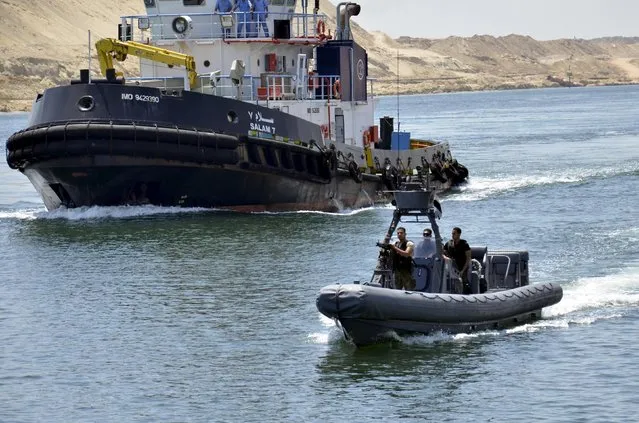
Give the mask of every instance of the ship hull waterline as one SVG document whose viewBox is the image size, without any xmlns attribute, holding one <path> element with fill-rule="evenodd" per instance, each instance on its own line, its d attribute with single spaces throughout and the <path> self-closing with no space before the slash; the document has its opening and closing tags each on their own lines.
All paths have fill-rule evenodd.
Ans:
<svg viewBox="0 0 639 423">
<path fill-rule="evenodd" d="M 246 212 L 307 210 L 330 211 L 365 207 L 390 200 L 389 193 L 385 193 L 378 178 L 364 177 L 361 183 L 355 182 L 347 172 L 338 172 L 331 182 L 323 183 L 240 168 L 240 166 L 205 166 L 198 164 L 159 159 L 101 156 L 81 158 L 63 159 L 36 164 L 28 167 L 23 171 L 41 196 L 47 209 L 52 210 L 62 206 L 72 207 L 128 205 L 139 204 L 140 184 L 147 184 L 148 203 L 161 206 L 220 208 Z M 137 193 L 136 200 L 129 196 L 132 191 Z M 60 188 L 65 188 L 62 195 Z"/>
</svg>

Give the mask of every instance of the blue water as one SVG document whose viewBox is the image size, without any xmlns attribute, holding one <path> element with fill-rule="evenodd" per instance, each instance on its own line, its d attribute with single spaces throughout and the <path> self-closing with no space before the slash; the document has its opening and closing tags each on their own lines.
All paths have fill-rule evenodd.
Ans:
<svg viewBox="0 0 639 423">
<path fill-rule="evenodd" d="M 339 331 L 315 310 L 315 297 L 321 286 L 338 281 L 369 280 L 376 256 L 375 242 L 383 237 L 393 209 L 385 207 L 338 213 L 238 214 L 204 210 L 145 207 L 95 208 L 47 212 L 26 178 L 0 160 L 0 422 L 224 422 L 301 421 L 324 422 L 422 421 L 525 422 L 626 422 L 636 420 L 639 395 L 639 258 L 639 86 L 443 94 L 400 97 L 400 127 L 420 137 L 448 141 L 455 156 L 471 170 L 471 181 L 443 201 L 442 233 L 447 236 L 452 226 L 460 226 L 470 245 L 486 245 L 493 249 L 529 249 L 531 281 L 555 281 L 565 289 L 562 302 L 544 310 L 542 321 L 510 330 L 452 336 L 444 334 L 406 338 L 401 343 L 358 350 L 343 340 Z M 0 114 L 0 141 L 26 124 L 27 114 Z M 379 98 L 377 116 L 397 116 L 396 97 Z M 406 222 L 409 238 L 420 235 L 422 227 Z"/>
</svg>

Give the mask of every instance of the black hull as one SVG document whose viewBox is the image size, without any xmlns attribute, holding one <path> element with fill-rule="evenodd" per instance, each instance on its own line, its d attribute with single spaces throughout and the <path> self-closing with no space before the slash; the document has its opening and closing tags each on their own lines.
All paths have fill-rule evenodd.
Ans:
<svg viewBox="0 0 639 423">
<path fill-rule="evenodd" d="M 24 173 L 40 194 L 47 208 L 139 204 L 192 207 L 225 208 L 247 211 L 319 210 L 324 211 L 363 207 L 388 200 L 388 180 L 380 175 L 361 174 L 354 161 L 348 161 L 322 146 L 320 126 L 286 113 L 241 101 L 186 91 L 168 95 L 158 89 L 112 84 L 76 84 L 48 90 L 35 101 L 28 128 L 12 135 L 7 142 L 7 161 L 9 166 Z M 451 185 L 435 181 L 433 188 L 443 191 Z"/>
<path fill-rule="evenodd" d="M 335 211 L 344 208 L 356 208 L 371 205 L 377 200 L 382 202 L 384 197 L 377 193 L 379 183 L 371 179 L 358 184 L 347 174 L 340 172 L 331 182 L 325 183 L 233 166 L 219 166 L 155 159 L 103 156 L 94 156 L 85 158 L 62 159 L 28 167 L 24 172 L 42 197 L 47 208 L 54 209 L 62 205 L 69 207 L 149 204 L 169 206 L 223 208 L 241 211 L 274 211 L 307 210 Z M 146 196 L 142 197 L 142 184 L 146 185 Z"/>
</svg>

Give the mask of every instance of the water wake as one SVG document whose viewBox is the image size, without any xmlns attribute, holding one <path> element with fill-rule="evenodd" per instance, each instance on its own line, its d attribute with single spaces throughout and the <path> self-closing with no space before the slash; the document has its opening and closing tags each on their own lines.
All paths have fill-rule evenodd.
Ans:
<svg viewBox="0 0 639 423">
<path fill-rule="evenodd" d="M 580 278 L 573 284 L 564 287 L 564 296 L 561 302 L 544 310 L 543 317 L 558 317 L 562 316 L 575 323 L 590 323 L 598 319 L 619 317 L 625 314 L 628 310 L 639 306 L 639 266 L 634 266 L 622 270 L 615 274 L 598 277 L 592 277 Z"/>
<path fill-rule="evenodd" d="M 367 212 L 380 207 L 371 206 L 358 209 L 345 209 L 334 212 L 317 211 L 309 210 L 288 211 L 280 212 L 269 212 L 271 211 L 255 212 L 250 214 L 265 215 L 279 215 L 302 214 L 313 214 L 317 215 L 338 216 L 352 216 Z"/>
<path fill-rule="evenodd" d="M 102 206 L 82 207 L 70 209 L 62 208 L 48 211 L 42 207 L 30 209 L 24 209 L 12 211 L 4 211 L 0 212 L 0 219 L 34 220 L 38 219 L 47 220 L 53 220 L 57 219 L 73 221 L 105 219 L 117 219 L 148 216 L 174 214 L 207 212 L 214 211 L 213 209 L 195 208 L 165 207 L 155 206 L 147 205 L 149 206 Z"/>
<path fill-rule="evenodd" d="M 633 175 L 639 172 L 639 162 L 633 161 L 618 166 L 597 168 L 578 168 L 559 171 L 551 170 L 542 173 L 530 175 L 498 175 L 488 178 L 472 177 L 467 184 L 459 188 L 458 192 L 453 192 L 448 198 L 452 201 L 475 201 L 498 196 L 502 194 L 540 186 L 583 183 L 595 179 L 611 178 L 621 176 Z"/>
</svg>

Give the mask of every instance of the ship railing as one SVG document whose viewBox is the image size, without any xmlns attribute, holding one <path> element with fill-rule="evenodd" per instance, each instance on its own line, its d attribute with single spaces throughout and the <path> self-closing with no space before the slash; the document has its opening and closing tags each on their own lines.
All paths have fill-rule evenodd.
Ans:
<svg viewBox="0 0 639 423">
<path fill-rule="evenodd" d="M 250 76 L 244 76 L 242 83 L 239 87 L 235 84 L 229 75 L 221 75 L 213 77 L 213 83 L 211 75 L 198 75 L 199 85 L 191 91 L 231 98 L 238 98 L 244 101 L 254 101 L 256 91 L 254 88 L 257 84 L 257 78 Z M 126 79 L 126 84 L 131 85 L 158 88 L 164 91 L 165 94 L 172 95 L 178 95 L 183 90 L 188 90 L 188 79 L 185 75 L 184 77 L 131 77 Z"/>
<path fill-rule="evenodd" d="M 257 88 L 257 100 L 335 100 L 339 99 L 339 94 L 335 88 L 335 84 L 339 77 L 338 75 L 297 75 L 282 73 L 264 73 L 259 80 L 260 84 Z"/>
<path fill-rule="evenodd" d="M 337 81 L 340 79 L 339 75 L 314 75 L 309 75 L 306 81 L 306 88 L 304 91 L 306 94 L 306 99 L 317 100 L 339 100 L 341 97 L 341 83 Z"/>
<path fill-rule="evenodd" d="M 185 75 L 184 77 L 132 77 L 126 78 L 125 83 L 127 85 L 131 85 L 147 87 L 158 88 L 162 89 L 168 92 L 170 92 L 182 90 L 188 87 L 188 79 Z"/>
<path fill-rule="evenodd" d="M 260 24 L 258 29 L 258 14 L 254 12 L 243 12 L 221 13 L 206 13 L 137 15 L 122 16 L 119 32 L 119 39 L 123 41 L 135 41 L 145 43 L 162 40 L 177 40 L 238 39 L 255 38 L 270 39 L 275 37 L 285 39 L 324 39 L 329 35 L 324 33 L 326 26 L 319 21 L 326 23 L 326 15 L 321 13 L 315 14 L 287 13 L 269 13 L 266 22 L 270 37 L 266 38 Z M 179 26 L 175 23 L 178 18 L 182 18 Z M 176 31 L 184 29 L 181 33 Z"/>
<path fill-rule="evenodd" d="M 299 79 L 296 75 L 281 73 L 264 73 L 258 77 L 254 76 L 245 76 L 241 85 L 239 98 L 246 101 L 293 100 L 338 100 L 339 96 L 334 89 L 335 82 L 339 79 L 339 75 L 307 76 Z M 198 87 L 193 90 L 201 93 L 221 96 L 229 98 L 238 98 L 238 88 L 233 82 L 230 75 L 213 74 L 198 75 L 199 81 Z"/>
<path fill-rule="evenodd" d="M 375 96 L 374 85 L 376 78 L 372 78 L 368 77 L 367 79 L 368 85 L 367 90 L 367 94 L 369 97 L 373 97 Z"/>
<path fill-rule="evenodd" d="M 230 75 L 220 75 L 212 74 L 202 75 L 198 75 L 199 83 L 192 91 L 229 98 L 239 99 L 245 101 L 255 101 L 257 92 L 256 88 L 259 84 L 259 78 L 249 75 L 245 75 L 242 80 L 242 84 L 238 85 L 233 80 Z"/>
<path fill-rule="evenodd" d="M 191 90 L 204 94 L 215 95 L 230 98 L 238 98 L 244 101 L 267 100 L 340 100 L 340 95 L 335 88 L 335 84 L 339 79 L 339 75 L 319 75 L 307 76 L 298 83 L 299 79 L 295 75 L 287 74 L 264 74 L 259 77 L 245 75 L 240 86 L 234 83 L 230 75 L 211 74 L 198 74 L 199 83 Z M 188 76 L 149 77 L 132 77 L 126 78 L 126 84 L 140 86 L 158 88 L 170 93 L 188 89 Z"/>
</svg>

